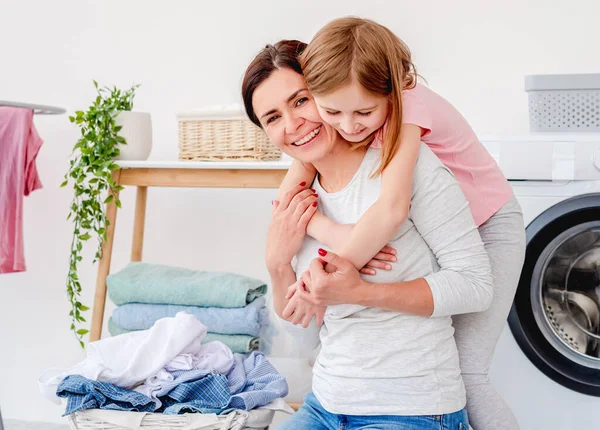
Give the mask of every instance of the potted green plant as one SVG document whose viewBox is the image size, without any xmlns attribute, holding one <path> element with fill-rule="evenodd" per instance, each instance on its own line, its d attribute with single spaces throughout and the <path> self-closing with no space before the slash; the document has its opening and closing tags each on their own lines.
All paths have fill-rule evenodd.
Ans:
<svg viewBox="0 0 600 430">
<path fill-rule="evenodd" d="M 148 113 L 131 112 L 135 92 L 139 85 L 135 85 L 125 91 L 115 88 L 99 87 L 97 81 L 93 81 L 98 94 L 92 105 L 85 111 L 76 111 L 74 116 L 70 116 L 69 120 L 80 128 L 80 137 L 74 146 L 69 168 L 61 188 L 72 182 L 74 194 L 68 217 L 73 222 L 73 231 L 68 274 L 66 282 L 67 293 L 70 304 L 71 329 L 82 347 L 84 347 L 83 336 L 89 332 L 80 325 L 86 321 L 82 314 L 90 308 L 81 303 L 80 298 L 82 288 L 78 274 L 78 264 L 83 260 L 82 253 L 84 242 L 94 238 L 97 243 L 94 264 L 102 257 L 102 246 L 106 238 L 106 232 L 109 222 L 106 217 L 105 205 L 113 200 L 122 187 L 116 184 L 112 177 L 112 171 L 120 167 L 115 161 L 121 159 L 123 150 L 129 146 L 134 147 L 125 159 L 144 159 L 148 157 L 151 146 L 151 132 L 150 117 Z M 121 203 L 117 196 L 115 203 L 120 209 Z M 143 116 L 147 120 L 139 120 Z"/>
</svg>

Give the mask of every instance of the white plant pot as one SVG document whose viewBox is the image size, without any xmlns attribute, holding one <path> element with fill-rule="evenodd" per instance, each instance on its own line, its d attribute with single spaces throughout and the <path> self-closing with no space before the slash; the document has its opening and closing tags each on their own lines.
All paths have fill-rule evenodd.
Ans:
<svg viewBox="0 0 600 430">
<path fill-rule="evenodd" d="M 121 111 L 115 119 L 115 124 L 123 126 L 118 135 L 123 136 L 128 144 L 119 144 L 120 154 L 116 159 L 119 160 L 147 160 L 152 150 L 152 130 L 151 117 L 150 113 L 145 112 L 125 111 Z"/>
</svg>

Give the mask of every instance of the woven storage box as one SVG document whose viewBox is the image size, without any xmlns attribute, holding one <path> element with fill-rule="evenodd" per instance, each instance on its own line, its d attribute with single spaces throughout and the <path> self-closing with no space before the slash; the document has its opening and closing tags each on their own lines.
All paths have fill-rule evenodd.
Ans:
<svg viewBox="0 0 600 430">
<path fill-rule="evenodd" d="M 70 426 L 72 430 L 129 430 L 137 428 L 144 430 L 241 430 L 249 428 L 254 430 L 263 429 L 268 430 L 269 425 L 264 425 L 267 421 L 270 425 L 274 415 L 274 411 L 262 411 L 258 414 L 251 412 L 239 411 L 222 416 L 215 416 L 211 414 L 207 417 L 201 414 L 166 415 L 155 413 L 147 413 L 127 412 L 92 409 L 74 413 L 68 416 Z"/>
<path fill-rule="evenodd" d="M 240 110 L 235 108 L 223 109 L 214 108 L 197 111 L 184 112 L 177 115 L 179 142 L 179 160 L 211 161 L 272 161 L 281 159 L 281 152 L 268 138 L 265 132 L 248 120 Z"/>
<path fill-rule="evenodd" d="M 600 132 L 600 74 L 573 74 L 571 75 L 531 75 L 525 77 L 525 89 L 528 94 L 530 130 L 534 132 Z"/>
</svg>

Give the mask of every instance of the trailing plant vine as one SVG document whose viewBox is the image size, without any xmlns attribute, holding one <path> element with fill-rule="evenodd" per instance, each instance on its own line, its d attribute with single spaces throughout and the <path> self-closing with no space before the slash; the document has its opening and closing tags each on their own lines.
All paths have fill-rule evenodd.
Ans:
<svg viewBox="0 0 600 430">
<path fill-rule="evenodd" d="M 76 124 L 80 130 L 80 137 L 74 146 L 69 168 L 61 187 L 65 187 L 68 183 L 72 182 L 74 194 L 67 219 L 73 222 L 73 232 L 70 252 L 69 267 L 66 283 L 68 297 L 70 305 L 71 329 L 82 347 L 84 347 L 83 337 L 89 331 L 80 325 L 87 322 L 82 314 L 90 308 L 81 303 L 80 299 L 82 288 L 78 274 L 78 265 L 83 259 L 84 242 L 94 238 L 97 247 L 93 263 L 97 262 L 102 256 L 102 246 L 107 237 L 109 221 L 106 217 L 105 205 L 113 201 L 119 209 L 121 204 L 117 193 L 123 188 L 114 182 L 112 172 L 120 167 L 114 160 L 120 153 L 119 145 L 126 144 L 125 139 L 118 134 L 122 127 L 115 123 L 115 119 L 121 111 L 131 111 L 135 92 L 139 85 L 135 85 L 125 91 L 115 88 L 100 87 L 95 80 L 94 85 L 98 94 L 92 105 L 85 111 L 76 111 L 74 116 L 69 117 L 70 122 Z"/>
</svg>

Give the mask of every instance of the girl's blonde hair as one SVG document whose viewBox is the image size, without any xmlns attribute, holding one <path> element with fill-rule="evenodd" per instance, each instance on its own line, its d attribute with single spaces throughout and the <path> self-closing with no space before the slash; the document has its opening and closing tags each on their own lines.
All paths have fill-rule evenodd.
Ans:
<svg viewBox="0 0 600 430">
<path fill-rule="evenodd" d="M 335 19 L 319 31 L 299 58 L 308 88 L 315 95 L 325 95 L 348 84 L 355 80 L 367 90 L 372 93 L 389 97 L 390 108 L 386 130 L 383 137 L 382 150 L 382 161 L 375 175 L 380 174 L 391 161 L 397 150 L 402 120 L 402 90 L 413 88 L 417 82 L 416 68 L 411 59 L 411 53 L 406 44 L 385 27 L 370 20 L 353 17 Z M 370 144 L 375 136 L 370 137 L 354 146 L 362 146 Z"/>
</svg>

